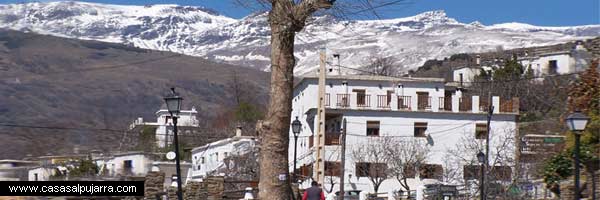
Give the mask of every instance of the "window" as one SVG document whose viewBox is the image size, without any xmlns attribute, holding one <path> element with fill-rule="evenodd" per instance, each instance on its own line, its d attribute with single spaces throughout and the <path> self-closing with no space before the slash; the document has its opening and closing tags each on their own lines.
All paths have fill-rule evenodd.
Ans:
<svg viewBox="0 0 600 200">
<path fill-rule="evenodd" d="M 431 179 L 436 179 L 441 180 L 443 177 L 443 169 L 442 165 L 436 164 L 425 164 L 420 167 L 420 178 Z"/>
<path fill-rule="evenodd" d="M 38 181 L 38 173 L 34 173 L 34 181 Z"/>
<path fill-rule="evenodd" d="M 417 96 L 418 108 L 420 110 L 431 109 L 431 99 L 428 93 L 429 92 L 417 92 Z"/>
<path fill-rule="evenodd" d="M 341 164 L 340 162 L 336 162 L 326 161 L 325 164 L 324 175 L 327 176 L 340 176 Z"/>
<path fill-rule="evenodd" d="M 475 138 L 478 139 L 486 139 L 487 137 L 487 123 L 477 123 L 476 125 L 475 134 Z"/>
<path fill-rule="evenodd" d="M 358 106 L 367 106 L 368 102 L 367 103 L 366 91 L 363 89 L 354 89 L 353 92 L 357 93 L 357 97 L 356 95 L 357 100 L 356 101 Z"/>
<path fill-rule="evenodd" d="M 479 180 L 481 176 L 481 166 L 479 165 L 464 165 L 463 168 L 463 176 L 465 180 L 475 180 L 473 179 Z"/>
<path fill-rule="evenodd" d="M 425 122 L 415 122 L 414 125 L 414 137 L 426 137 L 426 135 L 425 133 L 427 129 L 427 123 Z"/>
<path fill-rule="evenodd" d="M 123 165 L 125 169 L 126 168 L 133 168 L 132 160 L 125 160 Z"/>
<path fill-rule="evenodd" d="M 378 121 L 367 121 L 367 136 L 379 136 L 380 122 Z"/>
<path fill-rule="evenodd" d="M 557 70 L 558 68 L 557 64 L 557 60 L 550 60 L 548 64 L 548 73 L 551 74 L 557 74 Z"/>
<path fill-rule="evenodd" d="M 203 164 L 205 163 L 205 157 L 201 157 L 200 159 L 200 163 Z"/>
<path fill-rule="evenodd" d="M 361 177 L 385 177 L 385 174 L 387 170 L 387 165 L 384 163 L 374 163 L 358 162 L 360 163 L 356 163 L 356 176 Z"/>
</svg>

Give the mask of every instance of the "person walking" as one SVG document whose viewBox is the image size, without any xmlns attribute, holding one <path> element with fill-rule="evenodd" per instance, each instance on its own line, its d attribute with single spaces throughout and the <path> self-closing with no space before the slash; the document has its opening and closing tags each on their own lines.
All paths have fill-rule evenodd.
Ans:
<svg viewBox="0 0 600 200">
<path fill-rule="evenodd" d="M 314 181 L 311 183 L 311 187 L 305 190 L 302 200 L 325 200 L 325 198 L 323 190 L 321 189 L 316 181 Z"/>
</svg>

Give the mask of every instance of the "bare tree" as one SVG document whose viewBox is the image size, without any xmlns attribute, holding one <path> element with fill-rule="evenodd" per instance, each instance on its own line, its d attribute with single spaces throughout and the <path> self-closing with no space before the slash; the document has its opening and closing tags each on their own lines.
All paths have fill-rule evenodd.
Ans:
<svg viewBox="0 0 600 200">
<path fill-rule="evenodd" d="M 390 177 L 390 173 L 388 169 L 388 165 L 390 157 L 388 153 L 389 146 L 394 145 L 389 137 L 373 137 L 368 139 L 366 143 L 357 145 L 352 151 L 352 157 L 355 163 L 356 167 L 356 177 L 366 176 L 372 184 L 375 192 L 378 192 L 378 190 L 383 181 Z"/>
<path fill-rule="evenodd" d="M 393 57 L 389 56 L 375 55 L 377 56 L 373 56 L 369 57 L 367 63 L 365 64 L 365 68 L 367 71 L 366 73 L 370 74 L 386 76 L 393 76 L 397 75 L 400 70 L 400 66 L 398 65 L 396 61 Z"/>
<path fill-rule="evenodd" d="M 493 130 L 490 136 L 490 141 L 493 141 L 490 148 L 490 169 L 486 169 L 487 189 L 490 185 L 490 181 L 497 181 L 504 182 L 506 178 L 511 176 L 511 174 L 506 174 L 505 167 L 515 167 L 515 162 L 514 158 L 515 152 L 515 145 L 514 141 L 515 135 L 515 130 L 509 129 L 503 130 Z M 465 181 L 457 172 L 462 171 L 463 174 L 468 173 L 472 175 L 479 174 L 479 172 L 465 172 L 462 168 L 465 166 L 475 166 L 471 169 L 478 169 L 480 165 L 476 157 L 477 153 L 481 151 L 484 152 L 485 146 L 485 140 L 475 138 L 475 134 L 471 133 L 464 133 L 460 143 L 456 144 L 455 148 L 448 151 L 446 156 L 448 162 L 445 167 L 446 168 L 444 177 L 450 182 L 457 183 L 465 183 Z M 478 189 L 481 183 L 478 182 L 474 182 Z M 486 190 L 488 195 L 491 195 L 491 190 Z"/>
<path fill-rule="evenodd" d="M 424 141 L 420 141 L 413 138 L 406 139 L 392 139 L 392 145 L 387 146 L 387 154 L 389 157 L 388 162 L 390 176 L 395 177 L 410 197 L 410 189 L 406 179 L 414 177 L 415 174 L 420 174 L 420 166 L 425 163 L 430 151 L 427 145 Z"/>
<path fill-rule="evenodd" d="M 286 200 L 290 199 L 291 195 L 289 184 L 289 180 L 286 176 L 289 170 L 288 165 L 289 123 L 291 120 L 291 108 L 293 88 L 293 70 L 296 63 L 294 53 L 295 35 L 307 25 L 307 21 L 315 12 L 327 10 L 333 7 L 332 11 L 344 11 L 349 14 L 356 14 L 365 12 L 374 13 L 377 8 L 399 4 L 405 0 L 350 0 L 337 2 L 333 0 L 256 0 L 254 4 L 241 0 L 236 0 L 239 4 L 251 7 L 255 6 L 263 10 L 269 10 L 268 20 L 271 31 L 271 80 L 270 101 L 265 119 L 257 124 L 257 130 L 263 145 L 260 154 L 262 161 L 260 165 L 261 170 L 259 186 L 259 197 L 263 199 Z"/>
</svg>

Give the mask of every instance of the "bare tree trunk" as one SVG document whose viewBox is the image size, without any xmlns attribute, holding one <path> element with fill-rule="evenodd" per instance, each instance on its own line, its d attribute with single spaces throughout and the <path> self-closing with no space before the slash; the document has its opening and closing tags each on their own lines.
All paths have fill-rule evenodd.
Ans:
<svg viewBox="0 0 600 200">
<path fill-rule="evenodd" d="M 270 14 L 270 21 L 272 34 L 271 41 L 271 81 L 270 102 L 268 112 L 264 122 L 259 128 L 259 132 L 261 140 L 261 152 L 259 194 L 259 199 L 289 200 L 291 196 L 288 173 L 288 158 L 289 126 L 291 109 L 293 86 L 293 69 L 295 64 L 295 60 L 293 55 L 295 31 L 291 27 L 287 27 L 281 22 L 286 20 L 273 20 L 274 14 L 280 10 L 274 7 Z M 279 179 L 282 174 L 286 176 L 285 180 Z"/>
</svg>

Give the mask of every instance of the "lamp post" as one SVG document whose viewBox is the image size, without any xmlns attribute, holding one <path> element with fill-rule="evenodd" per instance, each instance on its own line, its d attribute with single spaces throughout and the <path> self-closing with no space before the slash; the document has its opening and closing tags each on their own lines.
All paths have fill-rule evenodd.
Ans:
<svg viewBox="0 0 600 200">
<path fill-rule="evenodd" d="M 292 130 L 294 137 L 294 155 L 293 174 L 293 181 L 296 181 L 296 168 L 297 156 L 296 158 L 297 152 L 297 142 L 301 127 L 302 124 L 301 123 L 297 116 L 296 119 L 292 122 L 291 127 L 292 125 Z"/>
<path fill-rule="evenodd" d="M 178 140 L 177 125 L 177 121 L 178 115 L 181 109 L 181 103 L 183 99 L 179 94 L 175 92 L 175 88 L 171 88 L 171 93 L 167 94 L 164 98 L 167 108 L 168 112 L 169 112 L 173 122 L 174 139 L 175 153 L 176 168 L 177 182 L 177 194 L 178 200 L 182 200 L 182 190 L 181 177 L 180 162 L 179 147 Z"/>
<path fill-rule="evenodd" d="M 569 115 L 566 119 L 567 125 L 570 130 L 575 133 L 575 148 L 574 152 L 575 162 L 574 161 L 575 169 L 575 194 L 574 198 L 577 200 L 580 199 L 579 179 L 580 163 L 579 157 L 580 145 L 580 137 L 588 122 L 590 118 L 578 111 L 576 111 Z"/>
<path fill-rule="evenodd" d="M 485 199 L 485 194 L 484 196 L 485 190 L 484 178 L 485 168 L 484 164 L 486 159 L 485 156 L 485 154 L 483 152 L 479 151 L 477 155 L 477 158 L 481 166 L 480 169 L 480 199 L 483 200 Z"/>
</svg>

